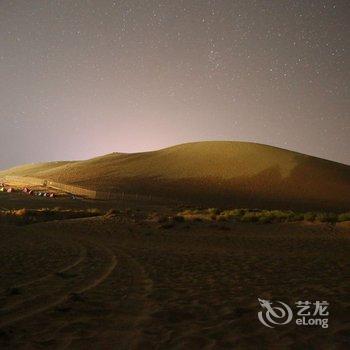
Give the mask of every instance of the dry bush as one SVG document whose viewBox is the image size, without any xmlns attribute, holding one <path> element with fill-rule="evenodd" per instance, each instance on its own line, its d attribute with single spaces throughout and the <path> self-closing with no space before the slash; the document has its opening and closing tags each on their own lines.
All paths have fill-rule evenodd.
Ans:
<svg viewBox="0 0 350 350">
<path fill-rule="evenodd" d="M 88 213 L 92 214 L 101 215 L 101 210 L 97 208 L 89 208 L 85 211 Z"/>
<path fill-rule="evenodd" d="M 325 222 L 337 222 L 338 220 L 338 216 L 336 214 L 332 213 L 327 213 L 323 212 L 325 213 L 318 213 L 316 216 L 316 221 Z"/>
<path fill-rule="evenodd" d="M 116 209 L 110 209 L 106 212 L 105 216 L 108 217 L 114 217 L 118 215 L 119 214 L 121 214 L 121 211 Z"/>
<path fill-rule="evenodd" d="M 13 214 L 20 217 L 24 217 L 30 215 L 30 211 L 28 209 L 22 208 L 24 209 L 15 210 L 14 209 Z"/>
<path fill-rule="evenodd" d="M 221 210 L 217 208 L 211 208 L 207 209 L 208 214 L 213 215 L 219 215 L 221 212 Z"/>
<path fill-rule="evenodd" d="M 350 212 L 346 213 L 345 213 L 338 215 L 338 222 L 341 222 L 350 221 Z"/>
<path fill-rule="evenodd" d="M 331 213 L 318 213 L 312 212 L 302 213 L 298 213 L 288 210 L 283 211 L 281 210 L 270 210 L 248 209 L 239 209 L 225 210 L 221 211 L 215 208 L 211 208 L 204 210 L 197 210 L 199 209 L 191 210 L 189 209 L 177 214 L 178 217 L 182 217 L 186 221 L 193 222 L 198 221 L 221 222 L 232 222 L 255 223 L 267 224 L 271 223 L 294 222 L 305 220 L 311 222 L 315 221 L 324 222 L 329 222 L 333 223 L 339 221 L 345 221 L 350 220 L 350 213 L 346 213 L 338 215 Z"/>
<path fill-rule="evenodd" d="M 261 216 L 257 213 L 253 212 L 254 213 L 248 212 L 247 212 L 241 217 L 240 221 L 243 222 L 258 222 L 260 217 Z"/>
<path fill-rule="evenodd" d="M 51 209 L 46 208 L 38 209 L 31 209 L 21 208 L 23 209 L 12 210 L 0 211 L 0 223 L 22 225 L 40 222 L 55 220 L 73 219 L 76 218 L 92 217 L 102 215 L 101 211 L 93 209 L 81 210 L 71 210 L 67 209 L 65 210 L 57 208 Z"/>
<path fill-rule="evenodd" d="M 317 214 L 318 213 L 312 212 L 308 212 L 303 214 L 304 218 L 305 221 L 309 221 L 311 222 L 315 221 Z"/>
</svg>

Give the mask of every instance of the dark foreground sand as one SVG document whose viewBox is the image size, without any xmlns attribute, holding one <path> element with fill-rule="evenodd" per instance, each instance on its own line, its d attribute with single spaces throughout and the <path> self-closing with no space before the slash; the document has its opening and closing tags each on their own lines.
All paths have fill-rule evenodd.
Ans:
<svg viewBox="0 0 350 350">
<path fill-rule="evenodd" d="M 213 227 L 199 223 L 188 225 L 179 223 L 173 228 L 159 228 L 159 224 L 123 217 L 108 217 L 36 224 L 24 227 L 0 227 L 0 349 L 230 349 L 350 349 L 350 321 L 349 278 L 350 228 L 343 224 L 334 228 L 325 224 L 279 224 L 267 225 L 245 224 Z M 258 322 L 257 314 L 260 309 L 257 298 L 281 300 L 291 305 L 298 300 L 327 300 L 330 304 L 329 329 L 291 324 L 269 329 Z"/>
</svg>

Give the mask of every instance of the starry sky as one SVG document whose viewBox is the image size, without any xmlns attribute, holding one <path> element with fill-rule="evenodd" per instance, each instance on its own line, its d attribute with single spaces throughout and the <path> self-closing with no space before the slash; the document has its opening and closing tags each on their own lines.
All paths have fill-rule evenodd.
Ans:
<svg viewBox="0 0 350 350">
<path fill-rule="evenodd" d="M 49 0 L 0 0 L 0 169 L 19 164 L 55 160 L 83 159 L 116 151 L 129 152 L 152 150 L 185 142 L 205 140 L 232 140 L 249 141 L 273 145 L 344 163 L 350 164 L 350 99 L 349 93 L 350 71 L 350 1 L 226 0 Z"/>
</svg>

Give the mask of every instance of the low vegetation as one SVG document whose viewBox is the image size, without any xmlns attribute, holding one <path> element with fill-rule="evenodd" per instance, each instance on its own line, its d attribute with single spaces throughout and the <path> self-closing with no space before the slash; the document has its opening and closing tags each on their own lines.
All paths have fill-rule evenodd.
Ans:
<svg viewBox="0 0 350 350">
<path fill-rule="evenodd" d="M 350 212 L 339 214 L 323 212 L 312 212 L 300 213 L 292 211 L 270 210 L 248 209 L 242 209 L 222 210 L 215 208 L 210 208 L 208 209 L 202 209 L 186 210 L 179 213 L 175 216 L 176 221 L 207 221 L 230 222 L 237 222 L 258 223 L 265 224 L 269 223 L 288 222 L 306 221 L 311 222 L 325 222 L 332 223 L 350 221 Z"/>
<path fill-rule="evenodd" d="M 7 210 L 0 210 L 0 224 L 11 224 L 22 225 L 55 220 L 59 220 L 81 218 L 99 216 L 104 214 L 98 209 L 94 209 L 78 210 L 55 208 L 51 209 L 47 208 L 40 209 L 29 209 Z"/>
<path fill-rule="evenodd" d="M 64 209 L 57 207 L 55 208 L 27 209 L 19 209 L 9 210 L 0 208 L 0 224 L 8 224 L 23 225 L 56 220 L 63 220 L 102 216 L 106 218 L 121 217 L 135 222 L 140 220 L 144 220 L 158 224 L 160 228 L 169 229 L 179 224 L 185 227 L 187 224 L 198 222 L 217 223 L 221 225 L 225 225 L 225 223 L 251 223 L 262 224 L 303 221 L 333 223 L 350 221 L 350 212 L 340 214 L 325 212 L 307 212 L 303 213 L 291 211 L 250 209 L 241 209 L 221 210 L 217 208 L 201 209 L 187 209 L 171 215 L 166 215 L 156 212 L 144 216 L 129 209 L 124 210 L 112 209 L 105 211 L 96 208 L 80 209 Z"/>
</svg>

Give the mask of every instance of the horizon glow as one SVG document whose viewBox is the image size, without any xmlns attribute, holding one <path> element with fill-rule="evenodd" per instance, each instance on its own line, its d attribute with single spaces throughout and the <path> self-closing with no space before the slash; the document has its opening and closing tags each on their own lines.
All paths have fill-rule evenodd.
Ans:
<svg viewBox="0 0 350 350">
<path fill-rule="evenodd" d="M 349 99 L 350 62 L 346 49 L 349 45 L 349 7 L 346 1 L 327 2 L 313 1 L 298 3 L 291 1 L 279 3 L 236 1 L 135 1 L 62 2 L 54 0 L 46 3 L 29 0 L 25 2 L 4 0 L 0 4 L 0 74 L 2 81 L 0 99 L 0 169 L 22 164 L 48 161 L 86 159 L 112 152 L 139 152 L 153 150 L 188 142 L 212 140 L 245 141 L 271 145 L 343 163 L 350 164 L 350 137 Z"/>
</svg>

